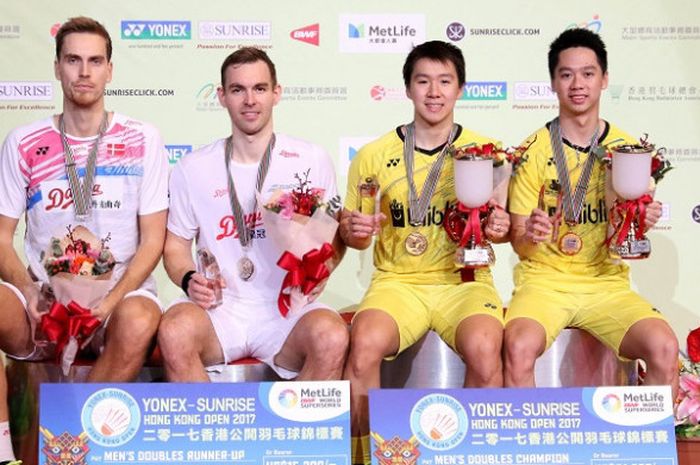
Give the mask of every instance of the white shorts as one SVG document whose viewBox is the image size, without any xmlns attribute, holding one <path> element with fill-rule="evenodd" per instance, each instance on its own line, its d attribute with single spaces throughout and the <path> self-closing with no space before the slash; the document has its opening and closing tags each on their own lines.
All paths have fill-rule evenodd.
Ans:
<svg viewBox="0 0 700 465">
<path fill-rule="evenodd" d="M 7 356 L 15 360 L 32 361 L 46 360 L 55 357 L 55 344 L 49 343 L 46 345 L 35 345 L 30 353 L 24 356 L 13 355 L 8 353 Z M 97 355 L 101 354 L 104 347 L 104 341 L 105 331 L 109 321 L 109 316 L 106 321 L 96 330 L 89 344 L 84 350 L 85 352 Z M 142 288 L 127 293 L 124 298 L 139 296 L 147 298 L 153 301 L 162 312 L 163 308 L 162 304 L 154 293 L 147 289 Z M 28 312 L 27 303 L 25 297 L 16 287 L 9 283 L 0 281 L 0 285 L 7 287 L 17 296 L 25 310 L 29 322 L 33 321 Z M 41 288 L 41 282 L 36 282 L 37 287 Z M 32 328 L 32 334 L 34 331 L 34 326 L 31 322 Z"/>
<path fill-rule="evenodd" d="M 222 305 L 206 311 L 211 321 L 224 355 L 224 363 L 248 357 L 256 358 L 269 366 L 281 377 L 285 379 L 294 378 L 298 373 L 276 365 L 274 361 L 275 356 L 279 353 L 287 338 L 301 317 L 313 310 L 323 309 L 337 313 L 325 304 L 315 301 L 284 317 L 279 312 L 276 301 L 272 302 L 253 302 L 235 298 L 224 293 Z M 170 308 L 178 303 L 193 302 L 184 296 L 170 304 Z"/>
</svg>

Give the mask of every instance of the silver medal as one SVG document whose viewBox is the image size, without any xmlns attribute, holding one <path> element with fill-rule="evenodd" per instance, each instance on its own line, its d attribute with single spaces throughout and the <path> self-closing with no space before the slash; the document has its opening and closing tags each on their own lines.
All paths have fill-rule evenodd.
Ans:
<svg viewBox="0 0 700 465">
<path fill-rule="evenodd" d="M 253 262 L 247 256 L 243 256 L 238 262 L 238 270 L 240 278 L 244 281 L 248 281 L 252 279 L 254 275 L 255 271 L 255 267 Z"/>
</svg>

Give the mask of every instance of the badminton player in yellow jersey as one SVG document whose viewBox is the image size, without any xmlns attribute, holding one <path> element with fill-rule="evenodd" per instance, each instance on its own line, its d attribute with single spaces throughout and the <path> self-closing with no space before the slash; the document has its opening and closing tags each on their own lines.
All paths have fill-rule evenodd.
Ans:
<svg viewBox="0 0 700 465">
<path fill-rule="evenodd" d="M 449 238 L 443 226 L 447 209 L 456 203 L 452 159 L 445 154 L 450 142 L 457 146 L 495 142 L 454 123 L 454 106 L 461 93 L 465 78 L 464 58 L 458 47 L 439 41 L 430 41 L 415 47 L 406 60 L 403 71 L 407 96 L 414 102 L 413 122 L 398 127 L 362 148 L 353 160 L 348 177 L 348 190 L 340 228 L 342 237 L 351 248 L 366 249 L 371 243 L 373 234 L 377 235 L 374 251 L 375 275 L 352 323 L 351 345 L 345 376 L 351 383 L 352 417 L 354 463 L 369 463 L 367 389 L 379 387 L 381 360 L 386 357 L 391 358 L 416 342 L 430 329 L 435 330 L 465 361 L 468 368 L 465 384 L 471 386 L 502 386 L 501 345 L 503 330 L 501 301 L 493 285 L 489 268 L 480 268 L 466 278 L 456 271 L 454 260 L 457 244 Z M 485 228 L 486 237 L 495 242 L 507 241 L 510 217 L 502 210 L 494 209 L 488 217 Z M 370 201 L 359 206 L 362 197 L 357 191 L 369 178 L 377 181 L 381 195 L 379 205 L 381 213 L 369 214 Z M 368 185 L 366 190 L 371 192 L 376 189 Z M 358 454 L 358 436 L 362 452 Z"/>
<path fill-rule="evenodd" d="M 587 29 L 572 29 L 562 33 L 550 46 L 549 67 L 552 86 L 559 100 L 559 116 L 529 137 L 523 145 L 529 147 L 510 184 L 509 203 L 512 224 L 511 239 L 513 247 L 520 259 L 514 271 L 515 291 L 507 312 L 504 340 L 504 381 L 506 386 L 534 386 L 534 362 L 555 339 L 561 330 L 568 326 L 585 329 L 625 358 L 645 360 L 647 368 L 645 384 L 677 386 L 677 339 L 664 317 L 646 300 L 630 289 L 627 264 L 612 259 L 604 243 L 607 232 L 607 212 L 605 200 L 605 168 L 592 151 L 594 146 L 636 142 L 632 137 L 599 117 L 600 97 L 608 82 L 606 48 L 600 37 Z M 661 205 L 655 201 L 647 207 L 645 227 L 650 229 L 661 216 Z M 565 207 L 560 221 L 554 221 L 558 204 Z"/>
</svg>

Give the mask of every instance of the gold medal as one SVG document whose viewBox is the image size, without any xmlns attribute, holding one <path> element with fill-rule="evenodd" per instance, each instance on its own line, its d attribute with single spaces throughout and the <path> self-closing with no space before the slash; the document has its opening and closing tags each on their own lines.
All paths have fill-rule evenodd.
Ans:
<svg viewBox="0 0 700 465">
<path fill-rule="evenodd" d="M 427 249 L 428 245 L 428 241 L 426 237 L 420 233 L 414 231 L 409 234 L 405 241 L 405 246 L 406 250 L 410 255 L 415 256 L 419 256 L 423 254 Z"/>
<path fill-rule="evenodd" d="M 575 255 L 581 251 L 583 244 L 581 237 L 575 233 L 571 231 L 569 231 L 560 238 L 558 245 L 561 252 L 567 255 L 571 256 Z"/>
</svg>

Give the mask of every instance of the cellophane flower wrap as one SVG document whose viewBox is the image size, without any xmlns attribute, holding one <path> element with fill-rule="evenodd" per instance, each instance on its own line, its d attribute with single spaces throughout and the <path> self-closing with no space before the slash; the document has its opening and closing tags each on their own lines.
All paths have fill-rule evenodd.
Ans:
<svg viewBox="0 0 700 465">
<path fill-rule="evenodd" d="M 697 328 L 690 332 L 687 338 L 687 354 L 682 352 L 679 361 L 679 389 L 675 412 L 676 422 L 676 435 L 680 437 L 700 437 L 700 328 Z"/>
<path fill-rule="evenodd" d="M 114 256 L 107 245 L 110 235 L 100 241 L 87 228 L 80 226 L 73 228 L 69 224 L 66 236 L 59 238 L 53 237 L 42 259 L 44 267 L 49 277 L 49 282 L 55 301 L 50 303 L 48 312 L 42 315 L 40 326 L 47 343 L 54 344 L 64 373 L 67 374 L 79 350 L 87 346 L 101 322 L 91 314 L 91 310 L 98 306 L 111 287 L 111 277 L 115 262 Z"/>
<path fill-rule="evenodd" d="M 308 170 L 301 174 L 295 174 L 298 185 L 288 192 L 277 191 L 264 205 L 262 212 L 266 232 L 281 252 L 277 265 L 287 271 L 278 296 L 278 308 L 282 316 L 286 317 L 311 301 L 314 295 L 312 291 L 330 275 L 328 264 L 336 252 L 332 245 L 338 226 L 336 216 L 337 208 L 334 202 L 327 204 L 323 202 L 325 190 L 311 187 Z"/>
</svg>

